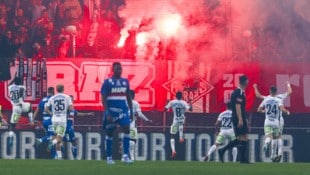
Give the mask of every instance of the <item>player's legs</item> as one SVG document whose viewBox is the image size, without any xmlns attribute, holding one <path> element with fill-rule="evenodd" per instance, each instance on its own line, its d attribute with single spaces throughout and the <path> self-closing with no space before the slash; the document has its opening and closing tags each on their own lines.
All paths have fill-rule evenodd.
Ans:
<svg viewBox="0 0 310 175">
<path fill-rule="evenodd" d="M 176 155 L 175 144 L 175 139 L 176 135 L 179 130 L 179 125 L 175 122 L 171 125 L 170 130 L 170 134 L 171 134 L 170 138 L 171 136 L 170 141 L 170 145 L 172 153 L 171 158 L 174 159 Z"/>
<path fill-rule="evenodd" d="M 33 121 L 33 112 L 31 104 L 27 102 L 23 102 L 22 105 L 22 113 L 28 113 L 29 121 L 31 124 Z"/>
<path fill-rule="evenodd" d="M 15 134 L 14 133 L 14 132 L 16 125 L 18 122 L 21 116 L 22 110 L 22 106 L 20 105 L 13 105 L 12 110 L 11 118 L 9 124 L 9 143 L 8 141 L 10 149 L 13 145 L 13 138 Z"/>
<path fill-rule="evenodd" d="M 276 155 L 278 144 L 279 128 L 275 126 L 271 126 L 272 130 L 272 134 L 271 149 L 271 158 L 274 162 L 276 158 Z"/>
<path fill-rule="evenodd" d="M 62 159 L 61 145 L 63 137 L 64 137 L 66 130 L 66 121 L 52 121 L 56 137 L 53 139 L 52 144 L 55 145 L 56 145 L 56 151 L 58 159 Z"/>
<path fill-rule="evenodd" d="M 210 157 L 214 151 L 218 148 L 218 146 L 224 143 L 225 137 L 224 137 L 222 132 L 221 132 L 217 135 L 216 139 L 215 144 L 212 145 L 208 151 L 208 152 L 204 160 L 207 161 L 209 161 Z"/>
<path fill-rule="evenodd" d="M 76 161 L 78 152 L 77 143 L 77 139 L 76 139 L 74 130 L 73 126 L 70 126 L 70 128 L 67 127 L 68 130 L 67 133 L 69 136 L 69 141 L 72 145 L 71 150 L 73 157 Z"/>
<path fill-rule="evenodd" d="M 137 139 L 138 136 L 137 129 L 138 128 L 132 127 L 130 129 L 130 158 L 133 160 L 135 160 L 135 146 Z"/>
<path fill-rule="evenodd" d="M 184 138 L 183 133 L 184 127 L 183 123 L 181 124 L 179 124 L 179 129 L 178 127 L 179 135 L 179 142 L 182 143 L 184 142 Z"/>
<path fill-rule="evenodd" d="M 121 128 L 123 133 L 124 133 L 123 138 L 123 158 L 125 163 L 132 163 L 132 161 L 129 156 L 130 140 L 130 120 L 129 115 L 125 115 L 126 114 L 128 113 L 125 113 L 124 115 L 124 117 L 119 120 L 119 124 Z"/>
<path fill-rule="evenodd" d="M 272 131 L 273 133 L 272 128 L 271 126 L 266 126 L 268 125 L 264 126 L 264 132 L 266 137 L 265 138 L 264 144 L 263 148 L 264 152 L 268 152 L 267 151 L 271 143 L 272 139 Z"/>
<path fill-rule="evenodd" d="M 106 132 L 105 140 L 106 148 L 107 160 L 107 164 L 115 164 L 115 162 L 113 160 L 112 155 L 113 139 L 113 134 L 116 127 L 116 125 L 112 123 L 109 122 L 107 118 L 107 113 L 105 113 L 103 119 L 103 130 L 107 131 Z"/>
</svg>

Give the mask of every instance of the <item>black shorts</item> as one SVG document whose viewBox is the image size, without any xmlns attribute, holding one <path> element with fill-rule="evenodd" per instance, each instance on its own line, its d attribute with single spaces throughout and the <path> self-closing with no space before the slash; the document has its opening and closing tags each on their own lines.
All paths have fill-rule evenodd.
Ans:
<svg viewBox="0 0 310 175">
<path fill-rule="evenodd" d="M 238 120 L 239 122 L 238 118 L 234 119 L 234 117 L 232 121 L 233 121 L 235 135 L 236 137 L 248 134 L 248 128 L 247 119 L 243 119 L 243 126 L 240 128 L 238 128 Z"/>
</svg>

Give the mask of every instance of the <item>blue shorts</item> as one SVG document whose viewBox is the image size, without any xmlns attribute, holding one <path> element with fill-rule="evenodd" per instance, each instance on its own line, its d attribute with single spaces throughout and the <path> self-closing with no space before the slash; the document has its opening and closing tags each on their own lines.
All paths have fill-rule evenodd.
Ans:
<svg viewBox="0 0 310 175">
<path fill-rule="evenodd" d="M 47 119 L 49 120 L 43 120 L 43 126 L 46 132 L 46 135 L 51 136 L 52 136 L 56 133 L 54 133 L 54 128 L 53 128 L 51 119 Z"/>
<path fill-rule="evenodd" d="M 131 122 L 130 120 L 129 113 L 128 111 L 122 113 L 110 112 L 110 113 L 113 119 L 113 123 L 109 123 L 108 119 L 107 121 L 108 112 L 104 112 L 103 121 L 103 130 L 114 130 L 116 128 L 117 124 L 121 126 L 129 126 Z"/>
<path fill-rule="evenodd" d="M 69 138 L 65 137 L 64 136 L 63 141 L 72 142 L 74 142 L 76 140 L 75 133 L 73 125 L 68 122 L 67 123 L 66 134 L 68 137 Z"/>
</svg>

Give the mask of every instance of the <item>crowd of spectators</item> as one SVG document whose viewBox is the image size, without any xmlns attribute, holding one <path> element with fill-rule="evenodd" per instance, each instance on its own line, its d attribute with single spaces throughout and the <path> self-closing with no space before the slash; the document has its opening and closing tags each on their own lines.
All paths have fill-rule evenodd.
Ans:
<svg viewBox="0 0 310 175">
<path fill-rule="evenodd" d="M 17 46 L 16 54 L 27 58 L 38 57 L 52 58 L 79 57 L 109 57 L 114 51 L 111 47 L 111 43 L 116 43 L 119 37 L 120 23 L 117 13 L 118 7 L 122 4 L 122 0 L 102 0 L 98 1 L 72 0 L 0 0 L 0 30 L 1 40 L 10 40 L 9 41 L 11 45 Z M 72 51 L 73 45 L 73 35 L 75 39 L 76 53 L 74 56 Z M 68 26 L 75 26 L 76 31 L 72 33 L 67 30 Z M 12 36 L 8 39 L 8 32 Z M 90 6 L 88 5 L 94 3 Z"/>
</svg>

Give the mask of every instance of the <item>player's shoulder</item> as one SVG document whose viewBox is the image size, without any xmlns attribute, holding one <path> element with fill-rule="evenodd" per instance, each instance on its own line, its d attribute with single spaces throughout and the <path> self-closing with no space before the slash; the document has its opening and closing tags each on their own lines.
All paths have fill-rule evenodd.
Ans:
<svg viewBox="0 0 310 175">
<path fill-rule="evenodd" d="M 135 105 L 139 105 L 139 104 L 136 100 L 132 100 L 132 103 Z"/>
</svg>

